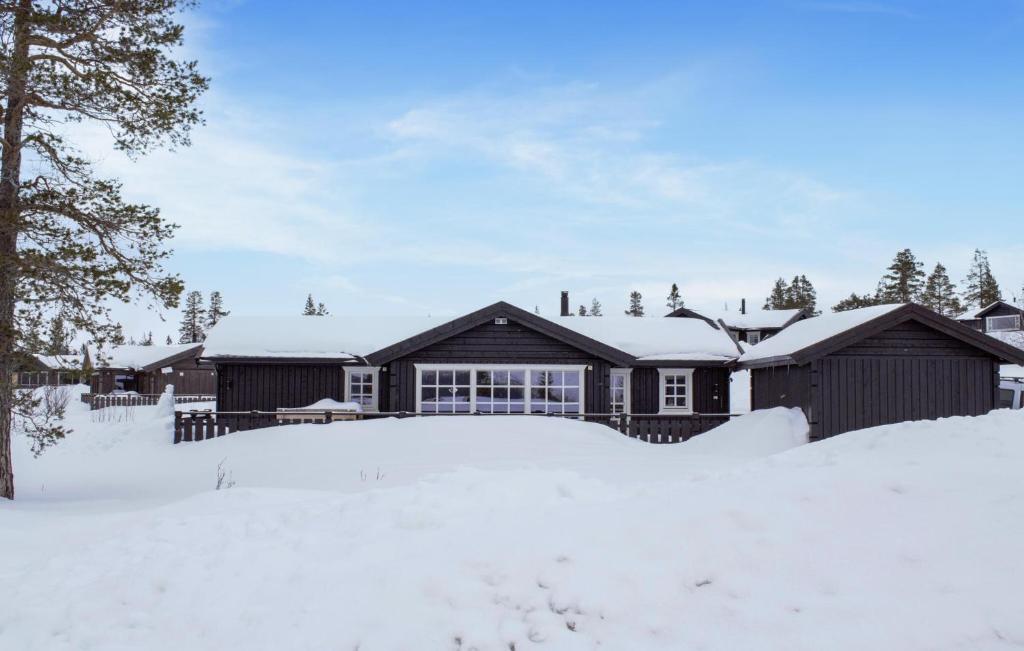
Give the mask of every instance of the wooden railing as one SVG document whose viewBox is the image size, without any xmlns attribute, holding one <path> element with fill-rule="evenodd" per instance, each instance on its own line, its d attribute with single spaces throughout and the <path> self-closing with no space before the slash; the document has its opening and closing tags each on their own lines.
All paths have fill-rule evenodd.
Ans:
<svg viewBox="0 0 1024 651">
<path fill-rule="evenodd" d="M 297 424 L 325 424 L 341 418 L 336 412 L 317 410 L 290 410 L 286 412 L 249 411 L 245 412 L 175 411 L 174 443 L 201 441 L 241 431 Z M 527 418 L 568 418 L 604 424 L 627 436 L 651 443 L 679 443 L 729 421 L 731 414 L 691 414 L 687 415 L 625 414 L 512 414 L 512 416 Z M 409 412 L 375 412 L 354 414 L 357 419 L 424 417 L 446 418 L 451 417 L 487 417 L 491 414 L 421 414 Z"/>
<path fill-rule="evenodd" d="M 90 405 L 92 410 L 100 409 L 113 406 L 151 406 L 156 405 L 163 394 L 88 394 L 81 394 L 82 401 Z M 184 404 L 204 402 L 212 402 L 216 400 L 216 396 L 212 395 L 174 394 L 175 404 Z"/>
</svg>

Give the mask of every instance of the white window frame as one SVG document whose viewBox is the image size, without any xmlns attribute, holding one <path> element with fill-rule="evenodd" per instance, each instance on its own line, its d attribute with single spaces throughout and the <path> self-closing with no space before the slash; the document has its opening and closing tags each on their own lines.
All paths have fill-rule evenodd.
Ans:
<svg viewBox="0 0 1024 651">
<path fill-rule="evenodd" d="M 659 368 L 659 414 L 693 414 L 693 380 L 694 368 Z M 687 406 L 685 408 L 665 406 L 666 392 L 666 376 L 686 376 L 686 402 Z"/>
<path fill-rule="evenodd" d="M 623 388 L 624 392 L 623 403 L 623 411 L 620 413 L 631 414 L 631 378 L 632 368 L 613 368 L 610 372 L 611 377 L 620 376 L 624 377 Z M 612 407 L 611 392 L 613 385 L 609 384 L 609 413 L 615 413 Z"/>
<path fill-rule="evenodd" d="M 345 402 L 352 402 L 350 378 L 352 373 L 371 373 L 372 379 L 372 403 L 370 406 L 362 405 L 363 411 L 370 412 L 374 412 L 379 411 L 379 398 L 380 366 L 348 366 L 343 367 L 344 375 L 344 398 Z"/>
<path fill-rule="evenodd" d="M 1021 316 L 1016 314 L 1012 315 L 1006 315 L 986 317 L 986 331 L 991 332 L 1000 332 L 1021 330 Z M 991 323 L 996 319 L 1013 319 L 1014 326 L 1007 328 L 994 328 Z"/>
<path fill-rule="evenodd" d="M 747 332 L 747 343 L 750 345 L 756 345 L 764 339 L 760 330 L 753 330 Z M 756 336 L 757 341 L 751 341 L 751 336 Z"/>
<path fill-rule="evenodd" d="M 524 396 L 524 414 L 531 414 L 532 371 L 578 371 L 580 380 L 579 393 L 579 413 L 569 413 L 564 415 L 573 417 L 586 414 L 585 394 L 587 365 L 527 364 L 451 363 L 447 364 L 436 364 L 414 363 L 415 373 L 415 412 L 422 413 L 422 371 L 457 371 L 466 370 L 470 371 L 470 414 L 477 413 L 476 397 L 477 391 L 477 371 L 503 371 L 520 370 L 525 371 Z"/>
</svg>

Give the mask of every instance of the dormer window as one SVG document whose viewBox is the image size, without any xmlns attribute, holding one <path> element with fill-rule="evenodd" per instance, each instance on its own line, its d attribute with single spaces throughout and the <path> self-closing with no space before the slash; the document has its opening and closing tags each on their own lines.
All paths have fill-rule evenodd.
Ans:
<svg viewBox="0 0 1024 651">
<path fill-rule="evenodd" d="M 1021 319 L 1020 315 L 1005 315 L 1003 316 L 994 316 L 986 318 L 986 330 L 990 332 L 1009 331 L 1021 330 Z"/>
</svg>

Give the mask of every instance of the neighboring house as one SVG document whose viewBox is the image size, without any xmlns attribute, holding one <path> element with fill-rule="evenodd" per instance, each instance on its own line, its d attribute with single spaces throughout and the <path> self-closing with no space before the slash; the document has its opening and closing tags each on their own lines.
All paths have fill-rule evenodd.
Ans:
<svg viewBox="0 0 1024 651">
<path fill-rule="evenodd" d="M 217 406 L 219 411 L 273 410 L 309 405 L 325 398 L 362 404 L 364 411 L 429 413 L 668 414 L 687 416 L 697 413 L 722 414 L 729 413 L 729 364 L 740 352 L 725 332 L 701 320 L 626 317 L 622 316 L 544 318 L 501 301 L 453 320 L 432 318 L 291 317 L 227 317 L 208 333 L 203 360 L 215 365 L 218 372 Z"/>
<path fill-rule="evenodd" d="M 16 372 L 14 378 L 16 386 L 20 388 L 33 388 L 41 386 L 53 386 L 74 384 L 84 380 L 83 373 L 83 356 L 78 354 L 52 356 L 46 355 L 32 355 L 20 370 Z"/>
<path fill-rule="evenodd" d="M 203 348 L 201 343 L 165 346 L 153 346 L 130 345 L 116 347 L 106 353 L 101 352 L 97 355 L 96 366 L 90 381 L 91 392 L 101 394 L 124 392 L 151 394 L 162 393 L 167 385 L 174 385 L 176 394 L 187 395 L 213 395 L 216 389 L 216 372 L 211 364 L 199 365 L 199 358 Z"/>
<path fill-rule="evenodd" d="M 1011 345 L 1024 349 L 1024 308 L 1005 301 L 997 301 L 974 312 L 967 313 L 956 318 L 963 324 L 985 333 Z"/>
<path fill-rule="evenodd" d="M 724 323 L 734 339 L 754 346 L 761 341 L 776 334 L 790 325 L 811 316 L 810 311 L 797 309 L 781 310 L 769 310 L 761 309 L 747 310 L 745 299 L 742 299 L 739 311 L 721 310 L 695 310 L 684 307 L 675 310 L 666 316 L 671 317 L 694 318 L 701 319 L 718 327 L 719 323 Z"/>
<path fill-rule="evenodd" d="M 1024 351 L 918 305 L 907 304 L 877 306 L 814 317 L 794 324 L 776 336 L 751 348 L 738 359 L 738 368 L 751 370 L 752 409 L 781 406 L 802 408 L 810 423 L 812 440 L 862 428 L 904 421 L 985 414 L 999 404 L 1000 363 L 1024 364 Z"/>
</svg>

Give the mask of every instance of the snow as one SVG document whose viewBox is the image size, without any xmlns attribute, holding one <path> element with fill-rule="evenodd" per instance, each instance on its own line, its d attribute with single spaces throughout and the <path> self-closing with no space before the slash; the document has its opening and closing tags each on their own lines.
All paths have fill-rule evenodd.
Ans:
<svg viewBox="0 0 1024 651">
<path fill-rule="evenodd" d="M 998 331 L 996 332 L 987 332 L 986 334 L 1000 340 L 1005 343 L 1024 350 L 1024 331 Z"/>
<path fill-rule="evenodd" d="M 737 359 L 741 363 L 777 358 L 785 358 L 807 347 L 840 334 L 886 314 L 903 306 L 903 304 L 889 304 L 862 308 L 841 312 L 824 314 L 796 322 L 775 335 L 753 346 Z"/>
<path fill-rule="evenodd" d="M 1005 364 L 1000 366 L 1000 377 L 1007 377 L 1024 378 L 1024 366 L 1007 364 Z"/>
<path fill-rule="evenodd" d="M 5 554 L 0 555 L 0 649 L 361 649 L 622 649 L 1002 649 L 1024 644 L 1024 565 L 1024 500 L 1018 476 L 1024 460 L 1024 411 L 1001 410 L 979 418 L 956 418 L 875 428 L 804 446 L 806 423 L 796 410 L 757 411 L 681 445 L 646 445 L 599 425 L 544 417 L 446 417 L 291 426 L 239 433 L 195 444 L 170 445 L 167 419 L 152 408 L 135 408 L 131 421 L 99 420 L 86 410 L 68 414 L 77 430 L 63 444 L 34 460 L 20 438 L 14 451 L 19 500 L 0 505 Z M 220 463 L 235 487 L 212 491 Z"/>
<path fill-rule="evenodd" d="M 967 312 L 955 318 L 959 320 L 972 320 L 977 319 L 988 310 L 997 304 L 1002 303 L 1018 309 L 1024 310 L 1024 306 L 1022 306 L 1010 301 L 995 301 L 972 312 Z"/>
<path fill-rule="evenodd" d="M 677 361 L 723 361 L 735 358 L 739 353 L 728 334 L 723 330 L 714 328 L 702 320 L 696 319 L 653 317 L 634 317 L 622 315 L 610 315 L 598 317 L 559 317 L 551 320 L 566 328 L 644 360 Z"/>
<path fill-rule="evenodd" d="M 750 370 L 733 370 L 730 376 L 730 413 L 736 414 L 751 412 L 750 377 Z"/>
<path fill-rule="evenodd" d="M 125 345 L 112 348 L 109 352 L 101 351 L 98 366 L 105 368 L 140 370 L 151 367 L 166 359 L 170 358 L 186 351 L 200 348 L 203 344 L 182 344 L 178 345 L 147 346 L 139 345 Z"/>
<path fill-rule="evenodd" d="M 788 322 L 799 314 L 801 310 L 796 309 L 776 310 L 767 310 L 759 309 L 749 309 L 744 313 L 734 310 L 714 310 L 694 309 L 693 311 L 717 323 L 721 319 L 729 328 L 743 330 L 775 329 L 784 327 Z"/>
<path fill-rule="evenodd" d="M 203 357 L 272 357 L 350 359 L 362 357 L 449 322 L 451 318 L 419 317 L 332 316 L 319 317 L 297 316 L 228 316 L 209 331 Z M 646 359 L 710 361 L 728 361 L 739 354 L 727 335 L 700 320 L 628 317 L 623 315 L 596 317 L 556 317 L 548 320 L 629 354 Z"/>
<path fill-rule="evenodd" d="M 46 355 L 35 355 L 35 358 L 42 364 L 50 370 L 79 369 L 82 367 L 83 361 L 82 355 L 74 354 L 68 355 L 58 355 L 54 356 Z"/>
<path fill-rule="evenodd" d="M 343 402 L 328 398 L 324 398 L 308 406 L 295 408 L 279 408 L 278 411 L 295 411 L 318 410 L 335 410 L 351 412 L 362 412 L 362 404 L 355 402 Z"/>
</svg>

